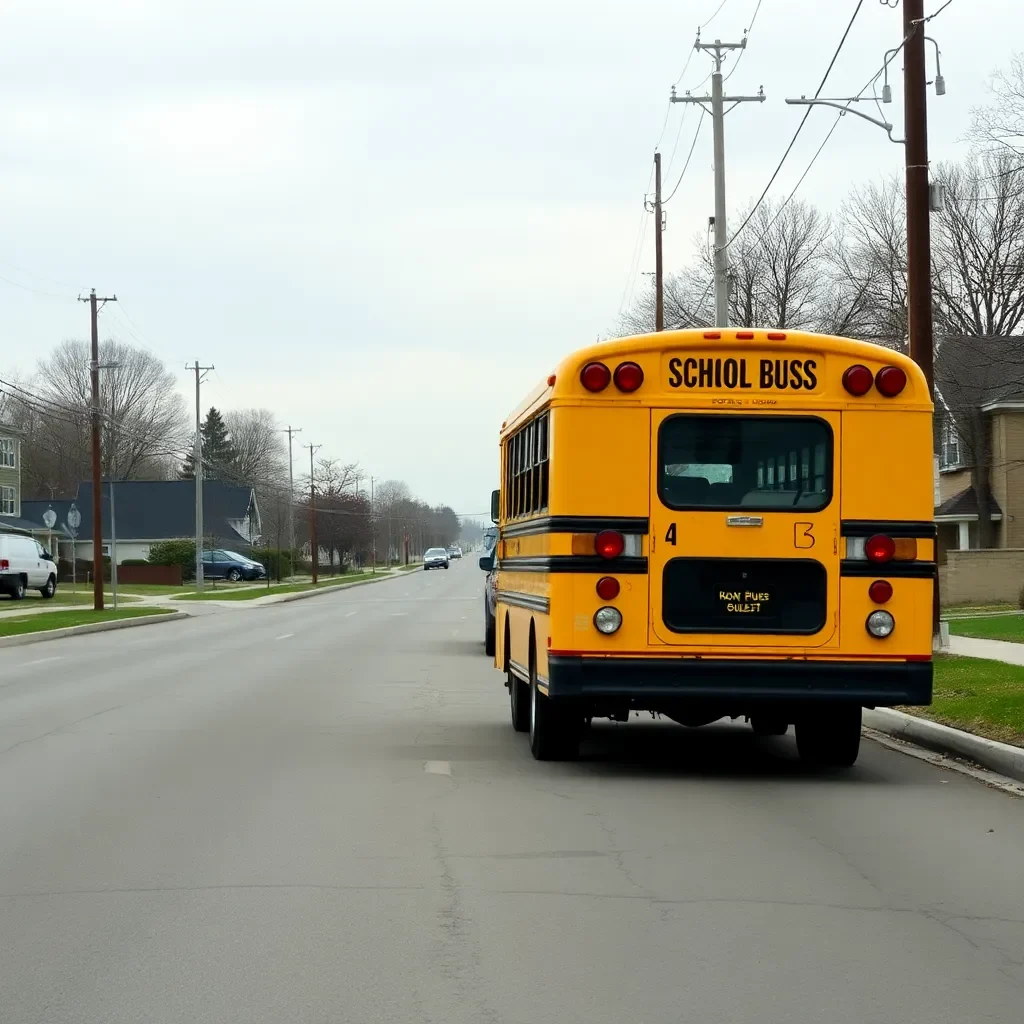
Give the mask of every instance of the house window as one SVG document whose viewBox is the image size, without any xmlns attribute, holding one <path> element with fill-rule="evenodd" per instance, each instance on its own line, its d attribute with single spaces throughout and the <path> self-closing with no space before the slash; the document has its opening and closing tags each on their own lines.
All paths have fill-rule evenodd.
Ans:
<svg viewBox="0 0 1024 1024">
<path fill-rule="evenodd" d="M 0 438 L 0 467 L 5 468 L 16 468 L 16 443 L 13 439 L 7 438 Z"/>
<path fill-rule="evenodd" d="M 6 486 L 0 486 L 0 514 L 11 515 L 16 515 L 16 493 L 15 488 Z"/>
<path fill-rule="evenodd" d="M 946 420 L 942 425 L 941 440 L 940 468 L 945 469 L 954 468 L 961 465 L 960 438 L 955 426 L 950 420 Z"/>
</svg>

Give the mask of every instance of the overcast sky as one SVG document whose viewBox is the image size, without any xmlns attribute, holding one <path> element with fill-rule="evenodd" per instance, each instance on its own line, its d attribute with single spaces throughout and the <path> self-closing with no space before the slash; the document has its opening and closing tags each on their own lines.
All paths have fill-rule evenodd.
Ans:
<svg viewBox="0 0 1024 1024">
<path fill-rule="evenodd" d="M 88 336 L 87 308 L 73 298 L 91 286 L 122 300 L 102 313 L 102 335 L 144 343 L 177 371 L 191 402 L 184 362 L 197 358 L 218 368 L 204 388 L 204 407 L 267 406 L 328 453 L 383 478 L 404 478 L 419 497 L 469 513 L 484 511 L 497 477 L 496 433 L 505 415 L 562 356 L 613 327 L 626 291 L 654 146 L 662 134 L 668 90 L 686 64 L 696 28 L 718 8 L 720 0 L 524 0 L 509 5 L 477 0 L 364 0 L 92 0 L 1 0 L 0 28 L 0 295 L 4 302 L 0 371 L 27 373 L 60 339 Z M 726 90 L 750 95 L 763 85 L 769 101 L 741 106 L 726 121 L 726 164 L 731 212 L 760 193 L 803 112 L 782 98 L 814 93 L 856 0 L 763 0 L 745 56 Z M 941 47 L 947 95 L 929 98 L 932 160 L 960 158 L 972 106 L 985 102 L 991 70 L 1008 64 L 1024 15 L 1012 0 L 955 0 L 928 27 Z M 904 152 L 877 129 L 850 116 L 839 126 L 799 193 L 831 210 L 854 183 L 901 169 Z M 866 0 L 825 92 L 840 97 L 857 92 L 901 35 L 901 11 Z M 713 207 L 710 124 L 705 120 L 686 179 L 667 209 L 666 267 L 680 266 Z M 776 184 L 787 195 L 833 121 L 832 112 L 815 111 Z M 698 120 L 696 108 L 673 107 L 661 143 L 667 166 L 683 115 L 678 151 L 664 178 L 674 186 Z M 757 0 L 727 0 L 702 37 L 739 40 Z M 709 57 L 695 53 L 679 88 L 697 90 L 710 68 Z M 901 62 L 896 59 L 889 117 L 902 133 Z M 654 269 L 650 229 L 636 272 Z"/>
</svg>

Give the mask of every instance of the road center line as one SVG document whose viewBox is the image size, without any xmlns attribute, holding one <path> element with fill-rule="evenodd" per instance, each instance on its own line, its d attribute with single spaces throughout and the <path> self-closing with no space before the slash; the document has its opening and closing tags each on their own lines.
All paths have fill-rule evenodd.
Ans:
<svg viewBox="0 0 1024 1024">
<path fill-rule="evenodd" d="M 25 667 L 42 664 L 63 659 L 63 656 L 50 656 L 30 661 L 25 663 Z"/>
<path fill-rule="evenodd" d="M 281 640 L 290 638 L 294 636 L 294 633 L 287 633 L 274 638 L 277 640 Z"/>
<path fill-rule="evenodd" d="M 355 609 L 346 613 L 345 617 L 350 617 L 355 615 L 358 613 L 359 609 Z"/>
<path fill-rule="evenodd" d="M 450 776 L 452 773 L 450 761 L 426 761 L 424 767 L 424 771 L 429 774 L 443 775 Z"/>
</svg>

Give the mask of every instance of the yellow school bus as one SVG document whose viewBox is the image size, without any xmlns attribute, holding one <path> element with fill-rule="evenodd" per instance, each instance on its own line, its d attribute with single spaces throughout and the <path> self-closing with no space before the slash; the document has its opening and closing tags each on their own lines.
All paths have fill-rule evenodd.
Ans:
<svg viewBox="0 0 1024 1024">
<path fill-rule="evenodd" d="M 758 734 L 782 735 L 793 725 L 801 758 L 821 764 L 852 765 L 858 754 L 862 707 L 931 703 L 932 600 L 936 573 L 932 464 L 932 402 L 920 368 L 903 355 L 869 343 L 799 331 L 725 329 L 673 331 L 598 344 L 573 353 L 511 414 L 501 429 L 501 488 L 492 495 L 492 516 L 498 524 L 494 665 L 505 673 L 515 730 L 528 732 L 534 757 L 551 760 L 576 756 L 584 727 L 597 716 L 626 722 L 632 710 L 654 711 L 691 727 L 728 717 L 747 719 Z"/>
</svg>

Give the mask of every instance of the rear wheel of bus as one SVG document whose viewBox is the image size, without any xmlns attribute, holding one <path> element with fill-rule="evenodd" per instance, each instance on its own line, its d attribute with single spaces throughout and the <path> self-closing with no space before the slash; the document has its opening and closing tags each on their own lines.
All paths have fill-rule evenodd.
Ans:
<svg viewBox="0 0 1024 1024">
<path fill-rule="evenodd" d="M 860 746 L 862 710 L 860 706 L 842 706 L 809 712 L 796 721 L 796 742 L 801 759 L 811 764 L 836 767 L 848 767 L 856 762 Z"/>
<path fill-rule="evenodd" d="M 573 707 L 558 703 L 541 693 L 538 684 L 535 654 L 531 647 L 530 672 L 530 711 L 529 726 L 531 752 L 536 760 L 571 760 L 578 756 L 584 718 Z"/>
</svg>

